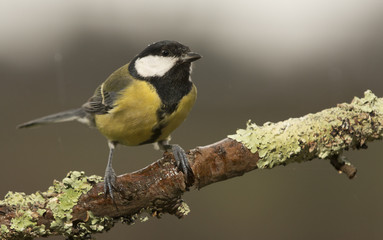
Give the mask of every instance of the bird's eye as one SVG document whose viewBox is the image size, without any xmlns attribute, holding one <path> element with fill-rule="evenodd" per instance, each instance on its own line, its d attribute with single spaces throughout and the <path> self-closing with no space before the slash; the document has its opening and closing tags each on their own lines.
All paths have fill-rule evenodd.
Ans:
<svg viewBox="0 0 383 240">
<path fill-rule="evenodd" d="M 170 54 L 168 50 L 162 50 L 161 55 L 167 57 L 165 56 L 169 56 L 169 54 Z"/>
</svg>

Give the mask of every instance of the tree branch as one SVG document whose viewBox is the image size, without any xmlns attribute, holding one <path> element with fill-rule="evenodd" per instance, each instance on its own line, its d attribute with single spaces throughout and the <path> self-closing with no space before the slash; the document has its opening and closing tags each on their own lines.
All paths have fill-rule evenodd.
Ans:
<svg viewBox="0 0 383 240">
<path fill-rule="evenodd" d="M 45 192 L 37 192 L 31 195 L 9 192 L 0 203 L 0 215 L 1 237 L 8 239 L 25 239 L 53 235 L 63 235 L 71 239 L 85 239 L 93 233 L 102 232 L 111 228 L 117 220 L 129 223 L 139 220 L 147 220 L 141 216 L 145 213 L 158 217 L 165 213 L 173 214 L 180 218 L 188 214 L 189 208 L 181 198 L 182 194 L 193 186 L 198 189 L 213 183 L 241 175 L 258 168 L 270 168 L 295 162 L 309 161 L 316 158 L 328 159 L 337 171 L 345 173 L 350 179 L 356 175 L 356 169 L 345 158 L 342 154 L 344 150 L 366 148 L 366 143 L 383 137 L 383 99 L 377 97 L 367 90 L 363 99 L 356 98 L 349 104 L 345 103 L 318 113 L 276 123 L 266 123 L 262 126 L 248 123 L 247 129 L 241 129 L 235 134 L 214 144 L 193 149 L 188 152 L 189 162 L 195 175 L 194 183 L 187 182 L 182 172 L 177 170 L 172 154 L 165 153 L 163 158 L 138 171 L 118 176 L 115 202 L 104 196 L 102 178 L 97 176 L 86 177 L 83 172 L 71 172 L 61 182 L 57 181 Z"/>
</svg>

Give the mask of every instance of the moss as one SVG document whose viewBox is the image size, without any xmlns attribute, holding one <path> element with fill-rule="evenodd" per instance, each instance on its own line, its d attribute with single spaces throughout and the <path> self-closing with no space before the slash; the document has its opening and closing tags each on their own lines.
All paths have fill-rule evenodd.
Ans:
<svg viewBox="0 0 383 240">
<path fill-rule="evenodd" d="M 259 168 L 271 168 L 278 165 L 283 165 L 292 162 L 300 162 L 310 160 L 316 157 L 324 159 L 334 155 L 341 154 L 344 149 L 351 145 L 358 147 L 358 143 L 354 141 L 366 138 L 374 132 L 377 132 L 376 138 L 382 138 L 382 123 L 375 121 L 374 129 L 371 128 L 373 120 L 370 116 L 383 115 L 383 100 L 376 97 L 369 89 L 365 94 L 364 98 L 354 98 L 351 104 L 342 104 L 335 108 L 328 109 L 315 114 L 309 114 L 300 118 L 292 118 L 282 122 L 274 123 L 266 123 L 262 126 L 258 126 L 254 123 L 248 122 L 246 129 L 240 129 L 233 135 L 229 135 L 228 137 L 242 143 L 254 153 L 258 152 L 260 158 L 257 164 Z M 350 121 L 355 123 L 353 127 L 350 127 Z"/>
</svg>

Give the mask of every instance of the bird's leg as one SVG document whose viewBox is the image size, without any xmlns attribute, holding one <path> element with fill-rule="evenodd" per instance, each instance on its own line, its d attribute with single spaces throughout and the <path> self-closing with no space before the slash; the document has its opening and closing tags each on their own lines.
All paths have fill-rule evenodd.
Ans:
<svg viewBox="0 0 383 240">
<path fill-rule="evenodd" d="M 173 154 L 176 161 L 176 162 L 178 169 L 184 173 L 188 183 L 191 185 L 194 183 L 194 174 L 192 170 L 188 161 L 188 159 L 185 152 L 179 145 L 175 144 L 169 144 L 168 141 L 159 141 L 157 144 L 160 149 L 166 151 L 172 151 Z"/>
<path fill-rule="evenodd" d="M 112 200 L 114 200 L 113 191 L 114 188 L 115 190 L 116 175 L 114 170 L 112 166 L 112 162 L 113 154 L 115 148 L 117 144 L 116 142 L 108 141 L 109 150 L 109 156 L 107 166 L 105 171 L 104 184 L 104 192 L 106 197 L 109 193 L 109 197 L 110 196 Z"/>
</svg>

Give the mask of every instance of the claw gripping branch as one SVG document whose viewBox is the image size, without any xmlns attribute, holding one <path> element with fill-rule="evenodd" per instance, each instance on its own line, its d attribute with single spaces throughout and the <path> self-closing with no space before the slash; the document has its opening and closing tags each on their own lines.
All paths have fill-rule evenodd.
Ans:
<svg viewBox="0 0 383 240">
<path fill-rule="evenodd" d="M 104 197 L 104 185 L 101 178 L 96 176 L 86 177 L 83 172 L 71 172 L 61 182 L 57 181 L 45 192 L 39 192 L 30 195 L 9 192 L 0 203 L 0 239 L 25 239 L 53 235 L 63 235 L 71 239 L 80 239 L 89 238 L 91 234 L 98 233 L 109 230 L 116 221 L 131 223 L 138 219 L 146 220 L 138 215 L 145 213 L 159 218 L 164 213 L 172 214 L 180 218 L 188 214 L 190 210 L 181 197 L 188 188 L 188 180 L 178 168 L 172 154 L 165 154 L 163 158 L 138 171 L 118 176 L 116 180 L 117 187 L 114 200 Z M 276 123 L 265 123 L 262 127 L 250 122 L 246 129 L 241 129 L 227 138 L 210 145 L 193 149 L 186 154 L 194 175 L 194 186 L 199 189 L 207 185 L 241 175 L 258 168 L 263 169 L 291 163 L 308 161 L 316 158 L 329 160 L 336 170 L 346 173 L 350 178 L 355 176 L 356 170 L 343 156 L 345 150 L 366 148 L 369 141 L 383 138 L 383 98 L 378 98 L 370 91 L 366 91 L 364 98 L 356 98 L 349 104 L 344 103 L 332 108 L 298 118 L 293 118 Z"/>
</svg>

